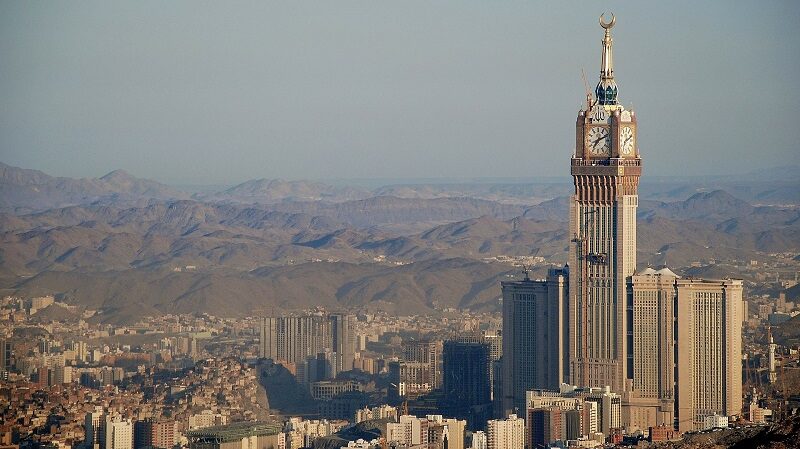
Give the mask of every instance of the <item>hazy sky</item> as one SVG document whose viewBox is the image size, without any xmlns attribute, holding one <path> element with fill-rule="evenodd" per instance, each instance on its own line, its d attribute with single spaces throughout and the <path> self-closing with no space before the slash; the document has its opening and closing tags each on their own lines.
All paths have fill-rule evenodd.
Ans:
<svg viewBox="0 0 800 449">
<path fill-rule="evenodd" d="M 727 173 L 800 162 L 800 1 L 761 1 L 563 2 L 457 1 L 198 2 L 158 1 L 116 2 L 0 2 L 0 158 L 2 162 L 64 176 L 96 177 L 116 168 L 170 183 L 233 183 L 260 177 L 292 179 L 451 177 L 512 177 L 562 175 L 569 180 L 568 161 L 574 146 L 575 117 L 584 96 L 581 68 L 593 89 L 598 78 L 602 32 L 596 20 L 603 10 L 615 12 L 614 45 L 615 71 L 623 104 L 636 109 L 646 175 Z"/>
</svg>

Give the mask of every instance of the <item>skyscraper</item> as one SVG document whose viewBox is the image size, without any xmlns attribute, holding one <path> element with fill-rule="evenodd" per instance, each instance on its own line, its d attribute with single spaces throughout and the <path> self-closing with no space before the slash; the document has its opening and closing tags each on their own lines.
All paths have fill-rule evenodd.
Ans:
<svg viewBox="0 0 800 449">
<path fill-rule="evenodd" d="M 471 429 L 482 428 L 487 418 L 491 417 L 490 346 L 484 343 L 477 343 L 450 341 L 445 341 L 443 348 L 443 390 L 446 399 L 450 406 L 448 414 L 461 418 L 466 418 Z"/>
<path fill-rule="evenodd" d="M 618 100 L 618 88 L 613 67 L 611 29 L 615 23 L 615 17 L 605 23 L 601 15 L 600 24 L 604 30 L 602 45 L 600 79 L 595 89 L 595 99 L 587 95 L 587 104 L 578 114 L 576 126 L 576 149 L 570 164 L 575 193 L 571 196 L 569 214 L 571 243 L 569 254 L 570 277 L 569 282 L 569 351 L 571 384 L 600 387 L 609 385 L 616 391 L 622 391 L 626 372 L 627 339 L 626 292 L 627 278 L 633 274 L 636 267 L 636 211 L 638 203 L 638 182 L 642 167 L 636 140 L 637 122 L 634 112 L 623 107 Z"/>
<path fill-rule="evenodd" d="M 631 321 L 632 341 L 628 348 L 630 385 L 624 394 L 626 406 L 623 410 L 623 421 L 631 428 L 645 429 L 662 425 L 673 426 L 675 390 L 675 325 L 676 275 L 667 268 L 657 270 L 646 268 L 633 276 L 629 290 L 632 317 Z"/>
<path fill-rule="evenodd" d="M 9 340 L 0 338 L 0 373 L 11 370 L 12 348 L 12 344 Z"/>
<path fill-rule="evenodd" d="M 566 269 L 550 269 L 546 280 L 531 280 L 526 276 L 524 280 L 502 282 L 503 303 L 502 364 L 502 382 L 503 398 L 502 411 L 506 414 L 515 411 L 525 415 L 525 392 L 534 389 L 557 389 L 565 379 L 568 366 L 567 323 L 568 273 Z"/>
<path fill-rule="evenodd" d="M 295 316 L 267 317 L 262 318 L 260 328 L 260 357 L 291 363 L 303 362 L 309 357 L 315 357 L 328 350 L 336 355 L 330 358 L 336 363 L 331 369 L 335 372 L 348 371 L 353 368 L 354 350 L 353 316 L 344 314 L 332 314 L 328 316 L 317 315 Z"/>
<path fill-rule="evenodd" d="M 676 372 L 677 389 L 676 396 L 676 418 L 680 432 L 704 428 L 706 418 L 716 415 L 725 416 L 739 414 L 742 409 L 742 294 L 743 282 L 739 280 L 720 280 L 678 279 L 676 283 L 677 291 L 677 349 Z"/>
<path fill-rule="evenodd" d="M 85 439 L 84 439 L 86 447 L 90 449 L 101 449 L 104 447 L 105 437 L 105 415 L 102 407 L 95 407 L 95 411 L 86 413 L 84 423 L 85 435 Z"/>
<path fill-rule="evenodd" d="M 630 428 L 641 429 L 666 425 L 672 427 L 676 421 L 679 431 L 703 429 L 706 418 L 713 415 L 726 416 L 740 413 L 742 404 L 741 350 L 742 294 L 742 280 L 724 280 L 682 279 L 667 268 L 657 270 L 646 268 L 633 276 L 631 284 L 632 342 L 629 348 L 631 377 L 630 389 L 624 392 L 623 422 Z"/>
<path fill-rule="evenodd" d="M 338 356 L 338 365 L 336 368 L 337 372 L 348 371 L 353 368 L 354 354 L 355 345 L 353 327 L 354 316 L 343 314 L 331 314 L 328 318 L 330 327 L 331 339 L 331 348 Z"/>
<path fill-rule="evenodd" d="M 613 63 L 611 30 L 616 18 L 607 23 L 602 15 L 599 20 L 603 31 L 600 78 L 593 95 L 587 91 L 587 102 L 577 115 L 575 152 L 570 162 L 574 186 L 569 212 L 569 264 L 562 270 L 551 270 L 546 281 L 503 282 L 503 353 L 502 362 L 503 410 L 526 411 L 525 391 L 539 389 L 559 390 L 559 383 L 569 378 L 569 383 L 603 393 L 596 397 L 586 396 L 587 404 L 595 400 L 601 413 L 602 431 L 607 434 L 621 425 L 631 430 L 675 424 L 681 430 L 701 428 L 707 421 L 739 413 L 741 406 L 741 326 L 744 313 L 741 298 L 742 281 L 681 279 L 666 267 L 659 270 L 648 268 L 636 273 L 636 214 L 642 162 L 637 145 L 637 119 L 633 110 L 626 110 L 619 102 Z"/>
<path fill-rule="evenodd" d="M 431 372 L 432 388 L 437 389 L 442 386 L 442 358 L 443 342 L 440 340 L 413 340 L 411 341 L 404 341 L 402 345 L 404 360 L 408 362 L 416 362 L 428 364 L 431 368 Z"/>
</svg>

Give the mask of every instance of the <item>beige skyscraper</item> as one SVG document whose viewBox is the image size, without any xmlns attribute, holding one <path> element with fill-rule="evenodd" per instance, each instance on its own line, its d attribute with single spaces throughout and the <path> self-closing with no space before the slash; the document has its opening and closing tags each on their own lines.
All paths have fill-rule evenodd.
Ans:
<svg viewBox="0 0 800 449">
<path fill-rule="evenodd" d="M 605 433 L 619 426 L 633 430 L 664 425 L 686 430 L 703 426 L 707 417 L 730 416 L 741 412 L 741 327 L 743 316 L 742 281 L 731 280 L 718 281 L 680 278 L 668 269 L 646 269 L 636 274 L 638 185 L 643 165 L 637 143 L 637 119 L 633 111 L 624 108 L 619 102 L 612 55 L 614 17 L 607 23 L 602 15 L 599 22 L 603 29 L 600 80 L 577 116 L 575 151 L 570 164 L 575 189 L 569 205 L 569 267 L 563 271 L 567 295 L 566 307 L 553 308 L 560 288 L 552 287 L 549 281 L 503 282 L 503 409 L 523 411 L 526 403 L 519 404 L 526 390 L 542 388 L 557 389 L 554 380 L 560 377 L 579 387 L 601 388 L 621 411 L 602 419 Z M 562 345 L 561 332 L 566 332 L 566 344 Z"/>
<path fill-rule="evenodd" d="M 665 425 L 672 426 L 674 415 L 675 383 L 674 373 L 675 367 L 674 353 L 676 336 L 674 335 L 676 286 L 677 276 L 667 268 L 657 270 L 648 267 L 633 276 L 630 288 L 630 300 L 632 311 L 632 345 L 628 349 L 631 355 L 632 378 L 624 395 L 623 421 L 628 428 L 645 430 L 652 426 Z"/>
<path fill-rule="evenodd" d="M 487 423 L 487 449 L 524 449 L 525 445 L 525 420 L 512 413 L 505 419 L 489 420 Z"/>
<path fill-rule="evenodd" d="M 582 386 L 599 387 L 610 386 L 615 391 L 622 391 L 626 374 L 627 339 L 626 300 L 627 281 L 636 268 L 636 211 L 638 204 L 638 183 L 642 165 L 636 141 L 637 121 L 633 111 L 627 110 L 619 103 L 613 63 L 611 29 L 615 23 L 614 17 L 608 24 L 601 15 L 600 23 L 603 29 L 600 80 L 595 89 L 595 99 L 588 96 L 586 106 L 579 112 L 576 125 L 576 148 L 570 165 L 575 189 L 570 202 L 570 234 L 569 331 L 570 383 Z"/>
<path fill-rule="evenodd" d="M 742 407 L 742 280 L 722 280 L 678 279 L 676 283 L 677 289 L 677 357 L 676 363 L 677 399 L 676 415 L 679 431 L 702 429 L 707 417 L 715 415 L 727 416 L 740 414 Z"/>
<path fill-rule="evenodd" d="M 676 420 L 679 431 L 702 429 L 706 418 L 715 415 L 726 416 L 740 414 L 742 405 L 742 388 L 741 365 L 742 280 L 724 280 L 682 279 L 666 268 L 658 270 L 647 268 L 632 277 L 632 337 L 631 356 L 632 376 L 629 389 L 624 393 L 623 422 L 627 427 L 645 429 L 649 426 L 664 425 L 672 426 Z"/>
</svg>

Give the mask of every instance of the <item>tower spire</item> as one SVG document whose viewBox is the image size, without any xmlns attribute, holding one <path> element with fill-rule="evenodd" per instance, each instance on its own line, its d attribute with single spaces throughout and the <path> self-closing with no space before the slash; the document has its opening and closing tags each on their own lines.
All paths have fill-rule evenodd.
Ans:
<svg viewBox="0 0 800 449">
<path fill-rule="evenodd" d="M 610 22 L 604 22 L 604 14 L 600 15 L 599 22 L 600 26 L 604 29 L 604 37 L 602 42 L 603 46 L 601 60 L 600 80 L 595 90 L 595 94 L 600 105 L 616 105 L 618 89 L 614 77 L 612 46 L 613 40 L 611 36 L 610 30 L 615 25 L 616 19 L 612 12 L 612 17 Z"/>
</svg>

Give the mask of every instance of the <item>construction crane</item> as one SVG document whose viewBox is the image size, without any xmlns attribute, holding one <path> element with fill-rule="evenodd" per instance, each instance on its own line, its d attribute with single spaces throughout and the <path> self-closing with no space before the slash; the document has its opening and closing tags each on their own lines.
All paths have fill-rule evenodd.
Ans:
<svg viewBox="0 0 800 449">
<path fill-rule="evenodd" d="M 587 105 L 587 111 L 592 108 L 592 100 L 591 91 L 586 77 L 585 72 L 582 67 L 581 72 L 582 80 L 584 85 L 586 97 Z"/>
<path fill-rule="evenodd" d="M 401 405 L 400 412 L 400 416 L 409 414 L 408 402 L 407 397 L 406 399 L 404 395 L 404 399 Z M 390 385 L 398 389 L 398 393 L 400 388 L 398 384 L 392 383 L 390 381 Z"/>
<path fill-rule="evenodd" d="M 589 310 L 588 306 L 589 298 L 589 288 L 591 272 L 588 265 L 603 265 L 607 264 L 607 254 L 589 252 L 588 236 L 594 231 L 595 217 L 596 209 L 582 212 L 587 217 L 586 224 L 582 230 L 580 236 L 576 234 L 572 240 L 576 245 L 577 259 L 581 261 L 581 300 L 582 304 L 581 311 L 582 347 L 582 377 L 583 386 L 589 386 L 589 368 L 588 364 L 589 356 L 588 344 Z"/>
</svg>

